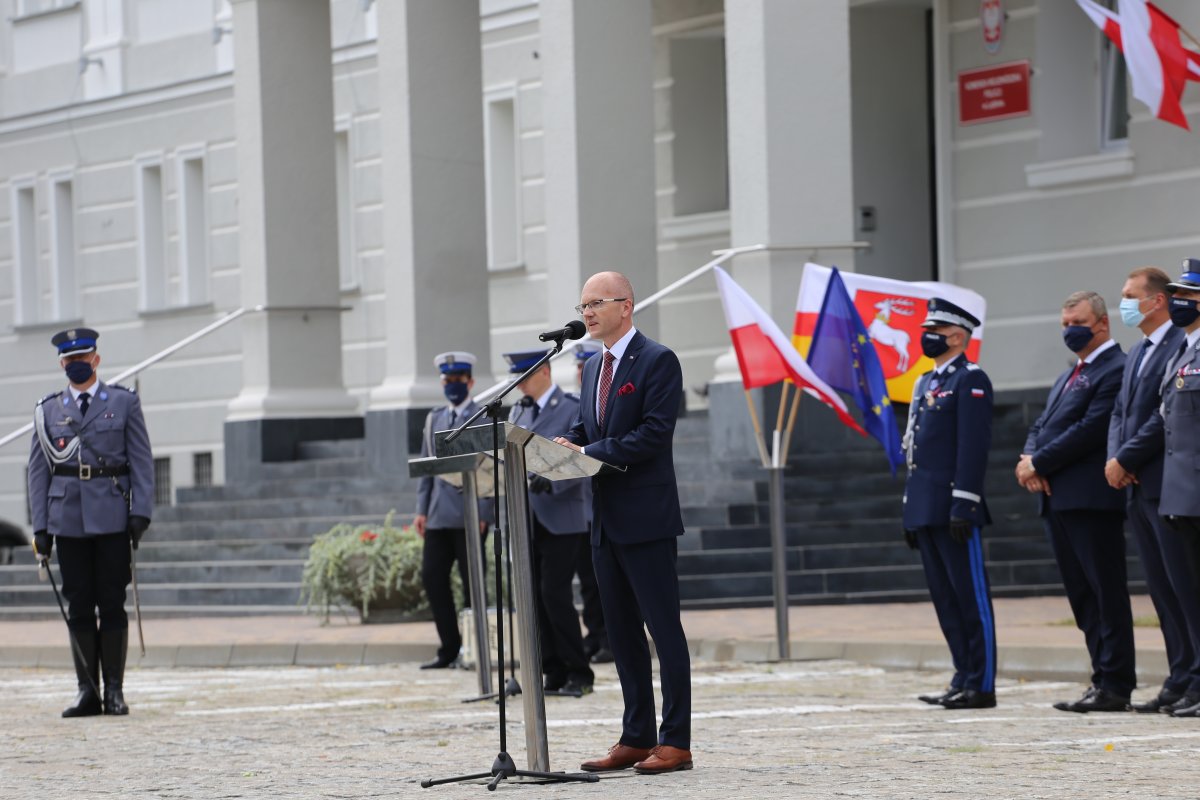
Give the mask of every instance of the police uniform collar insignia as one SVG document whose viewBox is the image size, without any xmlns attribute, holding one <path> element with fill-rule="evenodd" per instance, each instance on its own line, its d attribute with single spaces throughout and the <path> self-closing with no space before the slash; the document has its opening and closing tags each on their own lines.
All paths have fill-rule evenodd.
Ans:
<svg viewBox="0 0 1200 800">
<path fill-rule="evenodd" d="M 106 401 L 108 399 L 108 395 L 106 391 L 101 391 L 98 396 L 100 400 Z"/>
</svg>

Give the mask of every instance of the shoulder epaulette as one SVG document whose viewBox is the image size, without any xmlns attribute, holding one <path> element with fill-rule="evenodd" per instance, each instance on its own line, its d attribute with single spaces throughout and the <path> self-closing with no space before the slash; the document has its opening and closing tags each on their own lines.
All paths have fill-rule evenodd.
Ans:
<svg viewBox="0 0 1200 800">
<path fill-rule="evenodd" d="M 136 394 L 136 390 L 122 385 L 116 384 L 106 384 L 110 388 L 123 390 L 132 394 Z"/>
<path fill-rule="evenodd" d="M 36 405 L 40 405 L 39 406 L 47 401 L 57 397 L 61 395 L 62 391 L 60 390 L 49 394 L 39 400 Z"/>
<path fill-rule="evenodd" d="M 965 367 L 967 370 L 974 371 L 982 369 L 978 365 L 972 362 L 968 362 Z"/>
<path fill-rule="evenodd" d="M 580 396 L 577 392 L 566 391 L 564 394 L 566 398 L 576 401 L 580 401 Z"/>
</svg>

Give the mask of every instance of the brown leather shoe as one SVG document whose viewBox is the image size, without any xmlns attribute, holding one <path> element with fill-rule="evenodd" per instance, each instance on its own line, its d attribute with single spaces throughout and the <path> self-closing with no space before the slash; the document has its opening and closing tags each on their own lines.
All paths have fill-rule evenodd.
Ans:
<svg viewBox="0 0 1200 800">
<path fill-rule="evenodd" d="M 640 774 L 658 774 L 682 770 L 689 770 L 693 768 L 693 763 L 690 751 L 666 745 L 658 745 L 651 750 L 648 758 L 635 764 L 634 771 Z"/>
<path fill-rule="evenodd" d="M 597 772 L 616 771 L 626 769 L 651 756 L 654 750 L 646 748 L 637 748 L 618 743 L 610 747 L 606 757 L 582 763 L 580 769 L 590 772 Z"/>
</svg>

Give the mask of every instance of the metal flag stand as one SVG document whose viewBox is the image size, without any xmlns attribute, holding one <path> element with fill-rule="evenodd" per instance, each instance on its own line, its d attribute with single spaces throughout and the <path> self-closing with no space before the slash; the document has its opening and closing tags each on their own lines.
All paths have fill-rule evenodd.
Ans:
<svg viewBox="0 0 1200 800">
<path fill-rule="evenodd" d="M 787 545 L 785 519 L 783 478 L 802 391 L 797 386 L 785 427 L 784 416 L 792 383 L 785 380 L 780 398 L 775 428 L 772 434 L 772 447 L 768 453 L 761 424 L 749 390 L 744 390 L 762 464 L 769 472 L 770 537 L 772 550 L 772 571 L 778 659 L 784 661 L 791 660 L 787 573 Z"/>
</svg>

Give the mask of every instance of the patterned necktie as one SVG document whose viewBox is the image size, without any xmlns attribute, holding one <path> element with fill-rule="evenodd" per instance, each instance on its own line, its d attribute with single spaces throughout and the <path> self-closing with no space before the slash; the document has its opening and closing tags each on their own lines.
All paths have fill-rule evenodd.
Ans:
<svg viewBox="0 0 1200 800">
<path fill-rule="evenodd" d="M 78 400 L 81 416 L 86 416 L 90 401 L 90 395 L 88 392 L 82 392 L 79 396 Z"/>
<path fill-rule="evenodd" d="M 1084 362 L 1080 361 L 1079 360 L 1064 387 L 1061 393 L 1065 395 L 1070 389 L 1080 375 Z"/>
<path fill-rule="evenodd" d="M 613 378 L 613 363 L 616 359 L 611 352 L 605 352 L 604 357 L 605 361 L 602 370 L 599 389 L 599 401 L 597 418 L 598 426 L 603 431 L 606 415 L 608 398 Z"/>
</svg>

